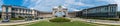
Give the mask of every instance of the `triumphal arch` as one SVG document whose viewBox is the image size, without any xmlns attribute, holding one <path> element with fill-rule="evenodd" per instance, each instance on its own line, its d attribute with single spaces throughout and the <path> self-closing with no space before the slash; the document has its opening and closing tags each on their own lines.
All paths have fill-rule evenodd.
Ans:
<svg viewBox="0 0 120 26">
<path fill-rule="evenodd" d="M 60 6 L 56 7 L 54 7 L 52 13 L 53 17 L 55 17 L 55 13 L 59 12 L 63 12 L 65 15 L 62 16 L 67 17 L 68 15 L 68 10 L 67 12 L 68 9 L 64 7 Z"/>
<path fill-rule="evenodd" d="M 39 15 L 41 17 L 56 17 L 55 13 L 56 14 L 58 12 L 63 12 L 65 14 L 60 17 L 75 17 L 76 16 L 75 13 L 77 12 L 68 12 L 68 9 L 66 7 L 62 6 L 56 6 L 58 7 L 53 7 L 52 10 L 52 12 L 40 12 Z"/>
</svg>

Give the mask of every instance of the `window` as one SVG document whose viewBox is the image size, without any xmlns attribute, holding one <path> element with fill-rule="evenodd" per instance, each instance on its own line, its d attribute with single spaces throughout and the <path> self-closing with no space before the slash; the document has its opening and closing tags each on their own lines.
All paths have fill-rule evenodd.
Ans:
<svg viewBox="0 0 120 26">
<path fill-rule="evenodd" d="M 108 7 L 105 7 L 105 10 L 108 10 Z"/>
</svg>

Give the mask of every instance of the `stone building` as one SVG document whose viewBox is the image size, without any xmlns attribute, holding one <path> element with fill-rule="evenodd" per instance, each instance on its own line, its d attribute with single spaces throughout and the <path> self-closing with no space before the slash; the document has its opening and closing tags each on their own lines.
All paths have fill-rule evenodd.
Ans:
<svg viewBox="0 0 120 26">
<path fill-rule="evenodd" d="M 81 16 L 79 15 L 86 17 L 102 17 L 106 18 L 104 17 L 111 18 L 117 18 L 117 11 L 118 7 L 117 4 L 111 4 L 107 5 L 104 5 L 95 7 L 84 9 L 80 12 L 77 13 L 78 16 Z M 81 13 L 82 13 L 82 14 L 81 15 Z"/>
</svg>

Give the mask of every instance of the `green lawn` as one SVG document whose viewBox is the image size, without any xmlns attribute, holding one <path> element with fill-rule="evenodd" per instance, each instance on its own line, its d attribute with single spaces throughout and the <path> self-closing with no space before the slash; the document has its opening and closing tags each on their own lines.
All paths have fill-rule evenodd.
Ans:
<svg viewBox="0 0 120 26">
<path fill-rule="evenodd" d="M 1 21 L 3 19 L 1 18 L 0 18 Z"/>
<path fill-rule="evenodd" d="M 88 24 L 84 22 L 77 22 L 79 21 L 71 22 L 66 22 L 60 23 L 52 22 L 48 22 L 42 21 L 44 22 L 40 22 L 33 24 L 27 26 L 95 26 L 97 25 Z"/>
<path fill-rule="evenodd" d="M 89 23 L 77 21 L 71 22 L 66 22 L 60 23 L 52 22 L 40 21 L 42 22 L 37 22 L 33 24 L 27 25 L 28 26 L 120 26 L 120 25 L 109 25 L 101 24 Z"/>
</svg>

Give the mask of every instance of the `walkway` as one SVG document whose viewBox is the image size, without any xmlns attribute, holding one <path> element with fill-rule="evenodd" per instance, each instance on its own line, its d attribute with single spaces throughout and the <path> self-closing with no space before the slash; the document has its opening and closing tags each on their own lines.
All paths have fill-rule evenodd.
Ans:
<svg viewBox="0 0 120 26">
<path fill-rule="evenodd" d="M 93 23 L 103 24 L 114 25 L 120 25 L 120 21 L 115 21 L 103 20 L 98 20 L 92 19 L 88 19 L 76 18 L 69 18 L 73 20 L 71 21 L 83 21 Z M 48 21 L 48 19 L 40 19 L 40 20 L 28 21 L 23 21 L 19 22 L 21 21 L 16 22 L 18 21 L 14 22 L 4 23 L 0 23 L 0 26 L 3 25 L 17 25 L 22 24 L 33 23 L 39 21 Z"/>
<path fill-rule="evenodd" d="M 39 20 L 27 21 L 17 21 L 5 23 L 0 23 L 0 26 L 4 26 L 5 24 L 5 26 L 8 25 L 18 25 L 23 24 L 32 23 L 45 20 L 47 19 L 39 19 Z"/>
<path fill-rule="evenodd" d="M 73 20 L 71 21 L 83 21 L 93 23 L 103 24 L 114 25 L 120 25 L 120 21 L 116 21 L 104 20 L 98 20 L 92 19 L 88 19 L 76 18 L 72 18 Z"/>
</svg>

